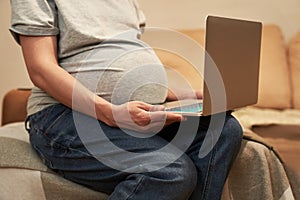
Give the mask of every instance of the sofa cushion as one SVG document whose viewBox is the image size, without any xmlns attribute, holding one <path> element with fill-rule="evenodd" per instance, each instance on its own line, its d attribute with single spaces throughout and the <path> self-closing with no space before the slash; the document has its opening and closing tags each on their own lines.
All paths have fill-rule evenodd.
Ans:
<svg viewBox="0 0 300 200">
<path fill-rule="evenodd" d="M 266 108 L 272 108 L 283 109 L 291 107 L 291 95 L 290 84 L 285 42 L 281 30 L 278 26 L 274 25 L 264 25 L 262 33 L 262 38 L 261 57 L 260 68 L 259 91 L 258 102 L 255 106 Z"/>
<path fill-rule="evenodd" d="M 109 197 L 105 194 L 91 190 L 85 187 L 65 179 L 55 173 L 46 167 L 37 155 L 29 143 L 28 135 L 24 127 L 24 122 L 17 122 L 0 127 L 0 187 L 0 199 L 35 199 L 44 200 L 67 199 L 101 200 L 105 200 Z"/>
<path fill-rule="evenodd" d="M 295 174 L 298 178 L 296 179 L 300 181 L 300 159 L 299 161 L 300 147 L 299 145 L 300 141 L 300 126 L 296 125 L 266 125 L 264 126 L 254 126 L 252 130 L 260 136 L 262 137 L 276 149 L 285 163 L 291 170 L 295 172 Z"/>
<path fill-rule="evenodd" d="M 292 94 L 293 99 L 292 104 L 293 102 L 293 107 L 296 109 L 300 109 L 300 78 L 299 80 L 300 74 L 300 32 L 297 34 L 290 40 L 288 50 L 288 54 L 290 69 L 292 88 L 293 96 Z"/>
</svg>

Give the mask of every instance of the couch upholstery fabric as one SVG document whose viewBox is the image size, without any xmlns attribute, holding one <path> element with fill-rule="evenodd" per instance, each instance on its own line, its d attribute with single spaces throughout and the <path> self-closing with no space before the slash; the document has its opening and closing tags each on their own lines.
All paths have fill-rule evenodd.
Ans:
<svg viewBox="0 0 300 200">
<path fill-rule="evenodd" d="M 261 57 L 260 68 L 259 91 L 258 102 L 256 106 L 263 108 L 270 108 L 283 109 L 291 107 L 291 91 L 289 75 L 287 59 L 285 41 L 281 30 L 278 26 L 274 25 L 269 25 L 267 26 L 263 26 L 262 35 Z"/>
<path fill-rule="evenodd" d="M 288 54 L 290 70 L 291 80 L 293 94 L 292 99 L 293 107 L 296 109 L 300 109 L 300 32 L 297 34 L 290 40 L 288 50 Z"/>
<path fill-rule="evenodd" d="M 62 199 L 69 200 L 67 199 L 86 200 L 107 200 L 107 195 L 94 191 L 65 179 L 59 176 L 45 166 L 35 152 L 29 143 L 28 133 L 26 131 L 24 127 L 24 122 L 18 122 L 9 124 L 0 128 L 0 178 L 0 199 L 27 199 L 50 200 Z"/>
</svg>

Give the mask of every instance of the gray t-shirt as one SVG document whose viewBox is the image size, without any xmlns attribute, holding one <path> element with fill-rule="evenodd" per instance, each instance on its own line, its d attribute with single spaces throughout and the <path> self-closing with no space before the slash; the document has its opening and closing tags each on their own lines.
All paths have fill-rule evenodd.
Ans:
<svg viewBox="0 0 300 200">
<path fill-rule="evenodd" d="M 166 75 L 163 67 L 153 50 L 137 38 L 141 33 L 140 27 L 144 25 L 145 19 L 135 0 L 91 0 L 87 1 L 75 0 L 42 0 L 38 1 L 34 0 L 11 0 L 12 14 L 10 30 L 17 42 L 19 42 L 19 35 L 38 36 L 45 36 L 56 35 L 58 39 L 58 64 L 75 77 L 89 89 L 98 95 L 115 104 L 120 104 L 132 100 L 139 100 L 151 103 L 160 103 L 165 100 L 167 92 L 166 86 L 167 82 Z M 42 109 L 58 102 L 53 98 L 39 88 L 34 87 L 28 105 L 28 116 Z"/>
</svg>

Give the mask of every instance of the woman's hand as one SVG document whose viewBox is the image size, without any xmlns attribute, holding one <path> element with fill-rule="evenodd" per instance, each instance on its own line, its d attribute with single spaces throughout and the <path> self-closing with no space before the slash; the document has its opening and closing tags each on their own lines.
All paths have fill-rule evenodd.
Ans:
<svg viewBox="0 0 300 200">
<path fill-rule="evenodd" d="M 202 99 L 203 95 L 202 91 L 198 90 L 186 89 L 169 89 L 168 92 L 167 100 L 169 101 L 173 101 L 185 99 Z"/>
<path fill-rule="evenodd" d="M 99 120 L 103 121 L 105 123 L 110 126 L 128 129 L 144 133 L 149 132 L 156 132 L 160 131 L 163 127 L 175 122 L 179 122 L 184 120 L 183 116 L 179 114 L 164 112 L 164 106 L 157 105 L 153 105 L 138 101 L 133 101 L 120 105 L 113 105 L 105 111 L 102 106 L 101 112 L 105 112 L 106 114 L 102 113 Z"/>
</svg>

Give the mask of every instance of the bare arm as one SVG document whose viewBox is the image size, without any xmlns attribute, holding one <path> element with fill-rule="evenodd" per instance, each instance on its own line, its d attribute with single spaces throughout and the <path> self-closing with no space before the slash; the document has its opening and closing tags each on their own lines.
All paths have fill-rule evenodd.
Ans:
<svg viewBox="0 0 300 200">
<path fill-rule="evenodd" d="M 141 102 L 129 102 L 128 104 L 118 105 L 113 105 L 95 94 L 76 81 L 76 79 L 59 66 L 57 59 L 57 40 L 56 36 L 31 37 L 27 36 L 20 36 L 21 44 L 24 58 L 30 78 L 34 85 L 35 85 L 43 90 L 63 104 L 78 111 L 98 119 L 111 126 L 117 126 L 140 131 L 146 131 L 154 129 L 157 126 L 161 126 L 161 119 L 166 119 L 168 124 L 176 121 L 180 121 L 184 118 L 180 115 L 162 112 L 148 112 L 153 109 L 151 105 Z M 113 113 L 118 113 L 119 117 L 115 120 Z M 76 90 L 80 90 L 80 92 L 73 93 L 75 85 L 76 83 Z M 131 119 L 128 120 L 128 113 Z M 151 123 L 151 126 L 146 126 Z"/>
<path fill-rule="evenodd" d="M 45 91 L 60 102 L 69 107 L 73 107 L 72 105 L 73 95 L 73 91 L 75 84 L 76 79 L 58 65 L 57 58 L 57 42 L 55 36 L 43 37 L 34 37 L 20 36 L 20 39 L 24 58 L 29 75 L 31 80 L 33 84 Z M 109 111 L 111 105 L 107 102 L 101 98 L 96 96 L 90 91 L 82 86 L 80 88 L 82 95 L 75 97 L 78 98 L 75 102 L 80 102 L 73 109 L 77 110 L 91 116 L 96 117 L 93 112 L 94 108 L 93 109 L 94 104 L 101 106 L 104 110 Z M 76 82 L 76 87 L 81 85 Z M 101 112 L 97 117 L 101 118 Z"/>
</svg>

